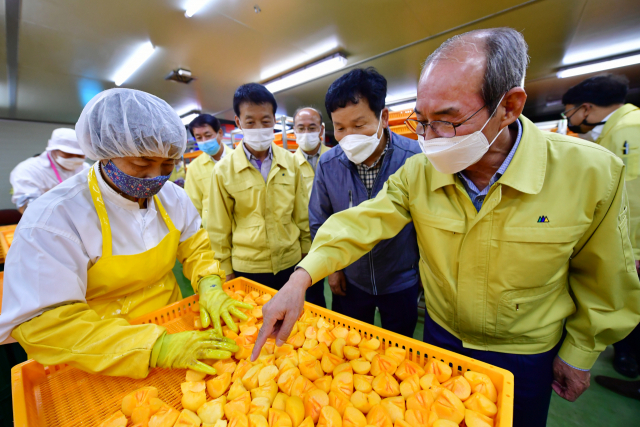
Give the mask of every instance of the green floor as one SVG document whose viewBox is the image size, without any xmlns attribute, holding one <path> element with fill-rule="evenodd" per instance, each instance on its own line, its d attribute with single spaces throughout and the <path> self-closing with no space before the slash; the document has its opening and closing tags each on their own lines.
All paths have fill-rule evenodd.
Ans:
<svg viewBox="0 0 640 427">
<path fill-rule="evenodd" d="M 621 426 L 630 427 L 640 425 L 640 401 L 622 397 L 603 388 L 596 383 L 594 379 L 596 375 L 604 375 L 622 378 L 613 369 L 611 363 L 613 355 L 613 351 L 610 346 L 600 357 L 592 369 L 592 377 L 591 386 L 575 403 L 567 402 L 553 393 L 547 427 L 576 427 L 599 426 L 617 427 Z M 182 267 L 178 263 L 174 269 L 184 297 L 194 294 L 189 283 L 182 274 Z M 422 340 L 423 319 L 419 319 L 414 335 L 415 339 Z M 329 307 L 331 303 L 331 293 L 325 280 L 325 297 Z M 380 326 L 380 315 L 376 312 L 375 325 Z"/>
</svg>

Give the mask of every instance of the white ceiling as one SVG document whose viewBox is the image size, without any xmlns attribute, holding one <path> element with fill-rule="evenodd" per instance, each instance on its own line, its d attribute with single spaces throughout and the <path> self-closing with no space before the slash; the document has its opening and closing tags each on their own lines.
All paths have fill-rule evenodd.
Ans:
<svg viewBox="0 0 640 427">
<path fill-rule="evenodd" d="M 610 52 L 621 42 L 640 50 L 640 0 L 484 0 L 441 1 L 430 0 L 211 0 L 191 19 L 184 17 L 185 0 L 23 0 L 19 39 L 18 100 L 16 118 L 29 120 L 74 123 L 89 97 L 98 91 L 113 87 L 113 78 L 119 66 L 141 44 L 149 40 L 156 48 L 154 55 L 122 86 L 148 91 L 164 99 L 180 112 L 196 108 L 232 120 L 232 97 L 236 87 L 246 82 L 259 81 L 338 50 L 346 54 L 349 66 L 375 66 L 388 79 L 390 96 L 414 91 L 421 63 L 442 41 L 456 33 L 494 26 L 510 26 L 522 31 L 530 46 L 531 64 L 527 75 L 528 115 L 549 114 L 548 100 L 557 98 L 577 79 L 557 80 L 554 75 L 566 56 L 588 53 L 604 47 Z M 322 108 L 327 86 L 349 68 L 277 94 L 280 112 L 292 113 L 298 106 L 312 104 Z M 164 80 L 167 73 L 179 67 L 190 69 L 197 80 L 188 85 Z M 6 67 L 0 67 L 0 118 L 9 118 Z M 629 73 L 634 87 L 640 87 L 640 73 L 637 66 L 619 70 Z M 0 43 L 0 63 L 6 63 L 6 43 Z M 4 5 L 2 1 L 0 25 L 1 34 L 5 34 Z M 254 5 L 260 6 L 261 13 L 254 13 Z M 423 39 L 428 39 L 408 47 L 401 47 Z"/>
</svg>

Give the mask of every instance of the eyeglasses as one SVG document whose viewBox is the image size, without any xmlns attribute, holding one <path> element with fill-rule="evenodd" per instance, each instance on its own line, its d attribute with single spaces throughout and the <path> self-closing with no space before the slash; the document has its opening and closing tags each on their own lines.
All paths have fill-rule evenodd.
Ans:
<svg viewBox="0 0 640 427">
<path fill-rule="evenodd" d="M 581 104 L 572 108 L 561 113 L 560 112 L 560 116 L 564 119 L 569 120 L 573 115 L 577 113 L 577 111 L 572 114 L 571 116 L 567 116 L 567 113 L 572 112 L 570 111 L 576 110 L 583 106 L 585 104 Z"/>
<path fill-rule="evenodd" d="M 421 136 L 425 137 L 427 129 L 429 126 L 438 137 L 449 138 L 456 136 L 456 128 L 464 124 L 488 105 L 485 104 L 464 121 L 456 124 L 446 121 L 440 121 L 424 122 L 410 118 L 415 114 L 415 110 L 405 121 L 405 123 L 411 131 Z"/>
</svg>

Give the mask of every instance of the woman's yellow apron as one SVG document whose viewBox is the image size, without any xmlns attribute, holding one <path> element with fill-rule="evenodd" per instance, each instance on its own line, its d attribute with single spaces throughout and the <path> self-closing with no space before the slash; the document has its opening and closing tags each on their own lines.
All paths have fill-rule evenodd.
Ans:
<svg viewBox="0 0 640 427">
<path fill-rule="evenodd" d="M 154 201 L 169 230 L 169 232 L 156 247 L 136 255 L 112 255 L 112 234 L 107 212 L 98 184 L 94 169 L 92 167 L 87 178 L 91 194 L 101 225 L 103 245 L 102 256 L 88 271 L 88 283 L 86 295 L 87 304 L 103 318 L 121 317 L 130 320 L 158 309 L 181 299 L 181 293 L 172 270 L 174 266 L 181 233 L 175 227 L 157 196 L 154 196 Z"/>
</svg>

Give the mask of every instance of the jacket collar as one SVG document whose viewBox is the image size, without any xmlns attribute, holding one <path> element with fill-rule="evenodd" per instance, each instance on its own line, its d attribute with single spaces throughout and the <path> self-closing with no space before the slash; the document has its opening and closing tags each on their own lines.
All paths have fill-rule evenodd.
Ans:
<svg viewBox="0 0 640 427">
<path fill-rule="evenodd" d="M 247 157 L 244 148 L 242 140 L 240 144 L 236 149 L 232 151 L 231 156 L 233 156 L 234 169 L 238 172 L 243 170 L 252 166 Z M 272 156 L 272 170 L 273 168 L 273 164 L 276 164 L 285 169 L 287 169 L 287 164 L 284 158 L 284 153 L 279 153 L 279 147 L 274 143 L 271 144 Z"/>
<path fill-rule="evenodd" d="M 598 139 L 595 143 L 600 143 L 599 141 L 605 137 L 617 124 L 622 118 L 624 116 L 634 111 L 639 110 L 639 108 L 632 104 L 625 104 L 613 113 L 606 122 Z"/>
<path fill-rule="evenodd" d="M 542 188 L 546 171 L 547 159 L 547 154 L 546 139 L 543 133 L 529 120 L 523 114 L 518 118 L 523 126 L 521 141 L 509 166 L 502 177 L 497 182 L 528 194 L 536 194 L 540 192 Z M 455 176 L 451 174 L 445 174 L 438 172 L 431 164 L 431 192 L 447 185 L 456 185 Z"/>
<path fill-rule="evenodd" d="M 296 158 L 298 162 L 299 166 L 303 165 L 307 160 L 304 154 L 301 149 L 302 148 L 298 148 L 294 155 Z M 321 147 L 318 153 L 320 157 L 330 149 L 330 147 L 328 147 L 321 143 Z"/>
</svg>

